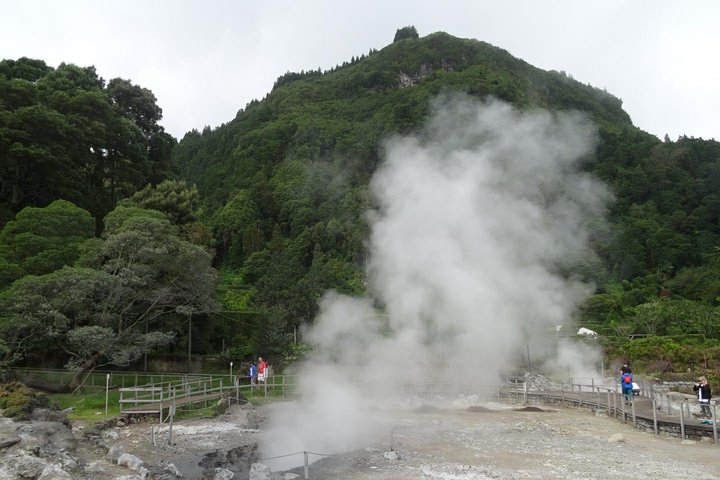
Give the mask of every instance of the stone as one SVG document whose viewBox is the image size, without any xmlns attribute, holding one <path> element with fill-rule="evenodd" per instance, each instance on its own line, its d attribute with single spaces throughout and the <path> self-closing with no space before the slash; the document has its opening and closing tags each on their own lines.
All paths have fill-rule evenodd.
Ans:
<svg viewBox="0 0 720 480">
<path fill-rule="evenodd" d="M 608 443 L 623 443 L 627 441 L 622 433 L 616 433 L 608 438 Z"/>
<path fill-rule="evenodd" d="M 37 480 L 73 480 L 75 477 L 64 470 L 59 466 L 54 464 L 50 464 L 45 467 L 40 476 Z"/>
<path fill-rule="evenodd" d="M 110 446 L 105 456 L 107 458 L 113 462 L 117 463 L 117 462 L 121 455 L 125 453 L 121 446 L 114 445 Z"/>
<path fill-rule="evenodd" d="M 14 435 L 13 436 L 3 437 L 5 438 L 0 438 L 0 448 L 6 448 L 11 446 L 21 441 L 21 439 Z"/>
<path fill-rule="evenodd" d="M 104 473 L 105 469 L 99 464 L 101 463 L 97 461 L 93 461 L 88 464 L 84 470 L 88 473 Z"/>
<path fill-rule="evenodd" d="M 216 468 L 215 470 L 215 474 L 213 478 L 213 480 L 232 480 L 234 477 L 234 473 L 231 471 L 224 468 Z"/>
<path fill-rule="evenodd" d="M 117 460 L 117 464 L 121 466 L 125 466 L 133 470 L 139 470 L 142 466 L 144 462 L 142 460 L 135 456 L 127 453 L 123 453 Z"/>
<path fill-rule="evenodd" d="M 77 448 L 78 441 L 73 434 L 71 429 L 62 423 L 46 421 L 38 421 L 31 424 L 20 426 L 16 431 L 17 436 L 22 439 L 25 448 L 31 449 L 36 447 L 43 452 L 51 452 L 73 450 Z"/>
<path fill-rule="evenodd" d="M 282 480 L 279 474 L 274 472 L 266 465 L 259 463 L 253 463 L 250 470 L 248 480 Z"/>
<path fill-rule="evenodd" d="M 35 456 L 27 455 L 23 455 L 14 458 L 14 470 L 20 478 L 29 478 L 33 479 L 40 476 L 47 465 L 48 465 L 46 461 Z M 13 463 L 11 460 L 7 463 Z"/>
<path fill-rule="evenodd" d="M 386 451 L 388 452 L 384 452 L 383 457 L 384 455 L 385 460 L 392 462 L 396 461 L 400 458 L 399 457 L 398 453 L 395 451 Z"/>
</svg>

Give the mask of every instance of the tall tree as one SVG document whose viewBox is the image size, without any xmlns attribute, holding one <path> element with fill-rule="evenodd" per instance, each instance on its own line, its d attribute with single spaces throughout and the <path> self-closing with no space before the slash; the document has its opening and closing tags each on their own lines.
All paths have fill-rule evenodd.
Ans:
<svg viewBox="0 0 720 480">
<path fill-rule="evenodd" d="M 68 366 L 76 371 L 71 387 L 76 387 L 85 373 L 102 364 L 127 364 L 155 347 L 166 344 L 183 331 L 192 315 L 214 311 L 215 272 L 210 265 L 210 257 L 203 249 L 179 238 L 175 227 L 159 212 L 137 208 L 119 207 L 104 219 L 107 226 L 103 239 L 88 243 L 78 266 L 66 268 L 46 275 L 26 277 L 16 282 L 0 296 L 0 332 L 6 343 L 5 359 L 10 360 L 53 352 L 66 358 Z"/>
</svg>

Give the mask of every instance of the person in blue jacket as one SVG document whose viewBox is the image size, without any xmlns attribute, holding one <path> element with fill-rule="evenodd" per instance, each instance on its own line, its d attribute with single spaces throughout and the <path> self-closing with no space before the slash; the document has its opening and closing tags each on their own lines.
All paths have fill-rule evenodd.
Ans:
<svg viewBox="0 0 720 480">
<path fill-rule="evenodd" d="M 254 392 L 255 390 L 255 386 L 257 382 L 257 378 L 258 372 L 257 367 L 254 362 L 251 362 L 249 369 L 248 375 L 250 379 L 251 390 Z"/>
<path fill-rule="evenodd" d="M 631 371 L 625 364 L 621 369 L 621 374 L 619 379 L 621 386 L 622 392 L 625 397 L 625 400 L 628 405 L 632 401 L 633 393 L 633 376 Z"/>
</svg>

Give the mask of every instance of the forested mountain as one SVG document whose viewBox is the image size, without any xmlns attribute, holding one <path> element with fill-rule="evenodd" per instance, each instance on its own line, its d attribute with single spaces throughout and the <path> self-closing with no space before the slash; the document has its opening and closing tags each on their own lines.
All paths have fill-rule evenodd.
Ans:
<svg viewBox="0 0 720 480">
<path fill-rule="evenodd" d="M 596 154 L 586 160 L 586 168 L 609 185 L 615 195 L 608 230 L 597 234 L 593 244 L 603 263 L 591 274 L 599 289 L 580 314 L 577 321 L 609 335 L 644 334 L 689 334 L 718 339 L 720 283 L 720 143 L 687 137 L 662 141 L 633 126 L 619 99 L 607 92 L 576 81 L 563 73 L 542 71 L 487 43 L 436 33 L 420 38 L 412 34 L 326 72 L 312 71 L 283 74 L 263 101 L 250 102 L 232 121 L 216 129 L 188 132 L 173 155 L 182 177 L 197 184 L 217 245 L 217 264 L 225 271 L 225 282 L 233 287 L 227 295 L 243 293 L 242 300 L 232 308 L 265 310 L 277 332 L 290 332 L 293 325 L 311 320 L 319 294 L 328 287 L 359 294 L 363 289 L 363 213 L 369 205 L 365 187 L 379 162 L 382 140 L 393 133 L 413 131 L 424 122 L 433 96 L 454 90 L 478 97 L 492 95 L 524 109 L 575 110 L 589 115 L 598 127 L 600 139 Z M 701 309 L 691 315 L 690 306 Z"/>
<path fill-rule="evenodd" d="M 497 97 L 523 110 L 580 111 L 598 126 L 598 149 L 584 160 L 583 167 L 608 185 L 614 196 L 607 225 L 593 233 L 592 245 L 600 261 L 579 273 L 597 284 L 597 291 L 577 314 L 576 323 L 601 331 L 609 356 L 632 358 L 636 365 L 651 370 L 682 370 L 703 357 L 705 368 L 720 368 L 720 142 L 689 137 L 661 140 L 635 127 L 616 96 L 559 72 L 543 71 L 488 43 L 437 33 L 421 37 L 410 27 L 399 30 L 393 43 L 326 71 L 312 70 L 282 75 L 265 98 L 250 103 L 219 128 L 188 132 L 178 144 L 159 127 L 160 111 L 151 92 L 119 78 L 105 84 L 92 69 L 63 64 L 55 70 L 36 60 L 0 61 L 0 206 L 4 223 L 16 217 L 0 234 L 0 280 L 4 280 L 5 295 L 32 295 L 64 277 L 46 278 L 41 286 L 28 286 L 25 274 L 50 274 L 65 264 L 114 272 L 118 243 L 133 228 L 144 228 L 152 249 L 168 240 L 200 266 L 204 257 L 189 245 L 198 244 L 210 251 L 221 277 L 216 291 L 220 306 L 213 315 L 207 294 L 185 309 L 179 292 L 166 299 L 172 315 L 203 316 L 193 333 L 194 351 L 212 353 L 230 345 L 231 358 L 244 358 L 258 351 L 292 358 L 295 327 L 313 321 L 319 297 L 327 288 L 353 294 L 365 294 L 366 212 L 374 203 L 367 186 L 381 159 L 383 143 L 392 134 L 414 132 L 424 124 L 436 96 L 459 92 L 478 98 Z M 44 234 L 32 231 L 33 217 L 56 223 L 66 217 L 51 250 L 38 239 Z M 146 276 L 151 271 L 176 272 L 179 267 L 167 256 L 157 265 L 145 251 L 141 264 Z M 155 329 L 170 325 L 182 346 L 186 328 L 165 318 Z M 138 284 L 124 285 L 148 307 L 153 303 Z M 97 225 L 95 234 L 88 227 L 88 218 L 74 206 L 89 211 Z M 97 237 L 107 213 L 114 229 Z M 22 250 L 24 235 L 34 238 L 36 248 Z M 162 289 L 156 274 L 143 281 Z M 204 291 L 211 275 L 202 266 Z M 122 301 L 107 307 L 122 312 Z M 49 204 L 59 198 L 75 203 Z M 117 218 L 138 217 L 129 224 Z"/>
</svg>

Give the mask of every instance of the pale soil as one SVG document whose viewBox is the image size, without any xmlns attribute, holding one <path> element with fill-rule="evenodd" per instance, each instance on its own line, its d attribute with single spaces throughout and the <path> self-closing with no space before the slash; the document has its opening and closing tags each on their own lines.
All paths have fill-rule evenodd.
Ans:
<svg viewBox="0 0 720 480">
<path fill-rule="evenodd" d="M 516 405 L 485 404 L 490 411 L 445 410 L 423 409 L 395 412 L 392 440 L 394 453 L 390 453 L 390 439 L 382 445 L 371 445 L 363 450 L 321 460 L 310 465 L 310 475 L 312 479 L 377 480 L 433 479 L 438 480 L 531 479 L 590 479 L 605 480 L 630 478 L 720 480 L 720 447 L 707 439 L 700 441 L 681 440 L 664 435 L 658 437 L 615 419 L 598 416 L 585 408 L 570 409 L 541 406 L 544 411 L 515 411 Z M 121 445 L 126 452 L 136 455 L 150 465 L 173 463 L 186 478 L 201 478 L 202 473 L 196 464 L 206 453 L 216 451 L 223 453 L 243 445 L 250 446 L 256 442 L 259 431 L 248 427 L 247 412 L 236 407 L 216 419 L 187 421 L 173 426 L 173 445 L 167 445 L 167 426 L 162 427 L 155 446 L 151 441 L 151 424 L 135 424 L 118 429 L 119 438 L 106 443 Z M 106 465 L 105 475 L 96 478 L 111 478 L 120 473 L 117 466 Z"/>
<path fill-rule="evenodd" d="M 685 441 L 665 436 L 658 437 L 635 429 L 617 420 L 596 416 L 586 409 L 564 409 L 545 412 L 519 412 L 496 404 L 491 412 L 441 411 L 421 414 L 411 413 L 400 415 L 394 437 L 399 460 L 387 461 L 384 452 L 368 453 L 365 458 L 347 462 L 331 459 L 326 471 L 312 477 L 318 480 L 336 478 L 363 480 L 378 479 L 388 480 L 421 479 L 455 480 L 514 479 L 594 479 L 603 480 L 636 478 L 659 479 L 691 479 L 720 480 L 720 447 L 712 443 Z"/>
</svg>

